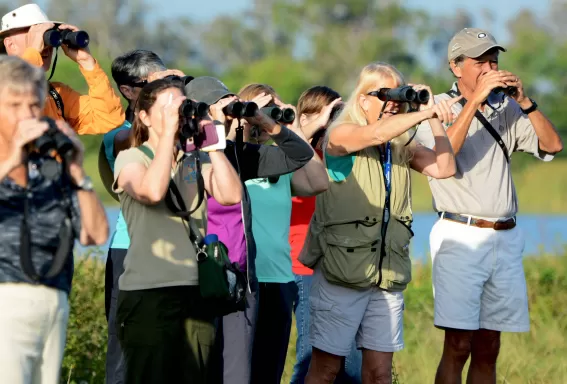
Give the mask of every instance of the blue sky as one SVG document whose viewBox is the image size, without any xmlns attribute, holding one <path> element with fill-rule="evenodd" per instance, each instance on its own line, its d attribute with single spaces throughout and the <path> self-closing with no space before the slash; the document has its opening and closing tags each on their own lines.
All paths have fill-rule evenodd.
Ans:
<svg viewBox="0 0 567 384">
<path fill-rule="evenodd" d="M 490 27 L 495 37 L 504 44 L 508 38 L 505 25 L 507 20 L 515 16 L 520 8 L 528 8 L 541 13 L 547 11 L 550 1 L 546 0 L 430 0 L 426 1 L 420 0 L 401 0 L 410 7 L 427 9 L 430 13 L 448 15 L 460 8 L 480 15 L 483 8 L 491 10 L 495 17 L 494 26 L 487 25 L 479 16 L 476 27 L 485 28 Z M 166 0 L 167 7 L 159 6 L 159 1 L 155 0 L 147 1 L 153 5 L 152 15 L 169 17 L 177 15 L 186 15 L 201 21 L 209 20 L 220 14 L 232 14 L 245 10 L 251 6 L 252 0 L 212 0 L 197 2 L 189 0 Z"/>
</svg>

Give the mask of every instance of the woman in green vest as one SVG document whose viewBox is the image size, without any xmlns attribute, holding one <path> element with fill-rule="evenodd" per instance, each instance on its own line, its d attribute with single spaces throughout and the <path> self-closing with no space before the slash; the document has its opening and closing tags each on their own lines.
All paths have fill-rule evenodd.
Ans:
<svg viewBox="0 0 567 384">
<path fill-rule="evenodd" d="M 412 86 L 415 91 L 428 90 L 430 98 L 426 104 L 417 104 L 417 111 L 409 113 L 407 103 L 389 101 L 385 97 L 387 90 L 405 85 L 403 77 L 397 69 L 386 63 L 371 63 L 362 70 L 357 85 L 340 115 L 327 131 L 323 146 L 325 163 L 331 182 L 328 190 L 317 196 L 316 207 L 300 260 L 303 264 L 314 269 L 314 277 L 310 294 L 312 358 L 306 383 L 332 383 L 340 369 L 342 359 L 350 353 L 352 340 L 356 339 L 357 347 L 363 351 L 362 382 L 390 383 L 393 352 L 403 349 L 403 291 L 411 279 L 411 262 L 409 256 L 412 217 L 410 168 L 430 177 L 445 178 L 453 176 L 456 170 L 454 155 L 442 123 L 454 120 L 451 107 L 459 98 L 435 104 L 430 88 L 422 85 Z M 426 119 L 430 121 L 436 144 L 435 150 L 430 150 L 411 141 L 410 129 Z"/>
</svg>

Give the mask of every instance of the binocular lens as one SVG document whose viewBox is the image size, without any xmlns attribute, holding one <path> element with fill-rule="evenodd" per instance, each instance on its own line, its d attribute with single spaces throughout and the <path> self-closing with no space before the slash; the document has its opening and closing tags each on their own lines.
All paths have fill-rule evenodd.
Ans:
<svg viewBox="0 0 567 384">
<path fill-rule="evenodd" d="M 274 121 L 278 121 L 282 118 L 283 114 L 282 110 L 278 107 L 265 107 L 261 109 L 263 113 L 267 115 L 273 119 Z"/>
<path fill-rule="evenodd" d="M 295 114 L 294 110 L 290 108 L 287 108 L 282 111 L 283 113 L 283 117 L 282 115 L 281 121 L 288 124 L 293 122 L 295 119 Z"/>
<path fill-rule="evenodd" d="M 244 104 L 244 108 L 243 115 L 245 117 L 253 117 L 256 113 L 258 111 L 258 107 L 256 103 L 252 102 L 248 102 Z"/>
<path fill-rule="evenodd" d="M 415 101 L 422 104 L 427 104 L 429 100 L 430 96 L 429 92 L 426 90 L 424 89 L 417 92 L 416 95 Z"/>
<path fill-rule="evenodd" d="M 63 43 L 73 47 L 86 48 L 89 44 L 89 36 L 87 32 L 83 31 L 79 31 L 73 32 L 69 30 L 65 30 L 62 35 L 63 35 Z"/>
<path fill-rule="evenodd" d="M 61 46 L 63 43 L 63 38 L 61 33 L 59 30 L 51 29 L 53 30 L 49 30 L 44 33 L 44 43 L 46 46 L 57 47 Z"/>
</svg>

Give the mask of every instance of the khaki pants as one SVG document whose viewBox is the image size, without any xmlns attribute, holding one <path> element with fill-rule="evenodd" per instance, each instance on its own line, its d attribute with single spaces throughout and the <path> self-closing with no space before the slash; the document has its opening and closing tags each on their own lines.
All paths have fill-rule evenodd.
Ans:
<svg viewBox="0 0 567 384">
<path fill-rule="evenodd" d="M 20 384 L 53 384 L 59 382 L 60 372 L 66 338 L 66 331 L 69 314 L 69 306 L 67 293 L 59 290 L 40 285 L 3 283 L 0 286 L 0 301 L 2 309 L 0 313 L 0 379 L 1 383 Z"/>
<path fill-rule="evenodd" d="M 215 331 L 215 319 L 208 307 L 206 301 L 201 298 L 198 286 L 182 286 L 135 291 L 120 291 L 116 319 L 117 332 L 125 358 L 126 367 L 125 384 L 181 383 L 205 384 L 218 382 L 211 376 L 219 374 L 218 365 L 213 369 L 213 360 L 218 363 L 214 357 Z"/>
</svg>

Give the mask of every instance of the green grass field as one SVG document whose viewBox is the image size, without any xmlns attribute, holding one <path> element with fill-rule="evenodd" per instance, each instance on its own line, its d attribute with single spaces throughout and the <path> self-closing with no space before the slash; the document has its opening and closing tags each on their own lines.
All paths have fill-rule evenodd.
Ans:
<svg viewBox="0 0 567 384">
<path fill-rule="evenodd" d="M 524 259 L 529 292 L 532 329 L 527 334 L 507 334 L 503 336 L 502 347 L 498 368 L 498 383 L 537 384 L 554 384 L 567 383 L 567 254 L 561 256 L 541 255 Z M 68 338 L 63 366 L 62 383 L 104 383 L 104 365 L 106 345 L 106 321 L 104 313 L 104 264 L 85 257 L 77 259 L 73 290 L 71 296 L 71 314 L 68 331 Z M 405 318 L 405 349 L 394 357 L 399 384 L 432 383 L 441 351 L 443 333 L 432 326 L 433 306 L 429 265 L 415 265 L 413 281 L 405 292 L 406 305 Z M 295 328 L 292 332 L 284 376 L 281 383 L 289 383 L 295 356 Z"/>
<path fill-rule="evenodd" d="M 549 163 L 545 163 L 534 160 L 528 159 L 528 165 L 514 171 L 514 179 L 519 200 L 521 213 L 529 213 L 552 214 L 567 213 L 567 195 L 564 190 L 567 185 L 567 159 L 557 159 Z M 432 211 L 432 199 L 426 176 L 412 172 L 412 199 L 414 212 L 423 212 Z M 105 204 L 112 206 L 117 204 L 104 189 L 98 172 L 97 147 L 96 151 L 89 151 L 85 159 L 85 169 L 92 178 L 99 196 Z"/>
</svg>

